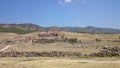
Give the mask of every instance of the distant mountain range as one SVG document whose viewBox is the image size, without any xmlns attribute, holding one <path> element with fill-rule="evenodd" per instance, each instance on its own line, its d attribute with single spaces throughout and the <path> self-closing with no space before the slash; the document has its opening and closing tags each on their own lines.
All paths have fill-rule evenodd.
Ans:
<svg viewBox="0 0 120 68">
<path fill-rule="evenodd" d="M 12 28 L 25 30 L 34 31 L 67 31 L 71 32 L 84 33 L 120 33 L 120 29 L 106 28 L 100 28 L 89 26 L 84 28 L 80 27 L 59 27 L 55 26 L 49 27 L 44 27 L 36 25 L 36 24 L 27 23 L 25 24 L 0 24 L 0 29 L 3 28 Z"/>
</svg>

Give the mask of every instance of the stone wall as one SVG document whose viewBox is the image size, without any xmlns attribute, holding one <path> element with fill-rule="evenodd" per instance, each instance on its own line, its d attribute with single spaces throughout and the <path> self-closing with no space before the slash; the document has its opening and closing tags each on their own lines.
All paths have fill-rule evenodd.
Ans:
<svg viewBox="0 0 120 68">
<path fill-rule="evenodd" d="M 113 57 L 120 56 L 120 48 L 111 46 L 105 46 L 99 51 L 101 52 L 90 54 L 90 56 L 103 57 Z"/>
<path fill-rule="evenodd" d="M 81 55 L 81 53 L 71 52 L 59 52 L 55 51 L 51 52 L 19 52 L 15 51 L 12 51 L 8 52 L 0 52 L 0 57 L 65 57 L 78 56 L 80 57 Z"/>
</svg>

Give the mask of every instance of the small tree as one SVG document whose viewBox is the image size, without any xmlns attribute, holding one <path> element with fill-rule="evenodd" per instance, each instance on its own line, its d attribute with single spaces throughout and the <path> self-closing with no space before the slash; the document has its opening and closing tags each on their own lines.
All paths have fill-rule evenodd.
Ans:
<svg viewBox="0 0 120 68">
<path fill-rule="evenodd" d="M 67 40 L 69 41 L 68 42 L 72 43 L 72 44 L 77 42 L 77 38 L 71 38 Z"/>
<path fill-rule="evenodd" d="M 99 38 L 95 38 L 95 41 L 100 42 L 102 40 Z"/>
<path fill-rule="evenodd" d="M 120 35 L 119 38 L 120 40 Z"/>
</svg>

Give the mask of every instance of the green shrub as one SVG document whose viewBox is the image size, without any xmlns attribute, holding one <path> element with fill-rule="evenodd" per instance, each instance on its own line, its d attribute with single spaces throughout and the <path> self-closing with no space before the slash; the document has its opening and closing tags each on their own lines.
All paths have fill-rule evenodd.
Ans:
<svg viewBox="0 0 120 68">
<path fill-rule="evenodd" d="M 76 43 L 77 42 L 77 38 L 70 38 L 69 40 L 68 38 L 68 42 L 72 43 Z"/>
<path fill-rule="evenodd" d="M 120 40 L 120 35 L 119 38 Z"/>
<path fill-rule="evenodd" d="M 95 41 L 100 42 L 102 40 L 99 38 L 95 38 Z"/>
</svg>

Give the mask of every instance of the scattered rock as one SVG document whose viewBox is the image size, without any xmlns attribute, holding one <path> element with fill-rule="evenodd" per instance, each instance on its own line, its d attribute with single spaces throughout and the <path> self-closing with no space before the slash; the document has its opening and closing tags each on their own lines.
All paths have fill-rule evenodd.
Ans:
<svg viewBox="0 0 120 68">
<path fill-rule="evenodd" d="M 81 55 L 81 53 L 71 52 L 59 52 L 55 51 L 49 52 L 19 52 L 15 51 L 12 51 L 8 52 L 0 52 L 0 57 L 68 57 L 73 56 L 80 57 Z"/>
<path fill-rule="evenodd" d="M 107 57 L 120 56 L 120 48 L 111 46 L 105 46 L 99 51 L 101 52 L 90 54 L 90 56 L 103 57 Z"/>
</svg>

